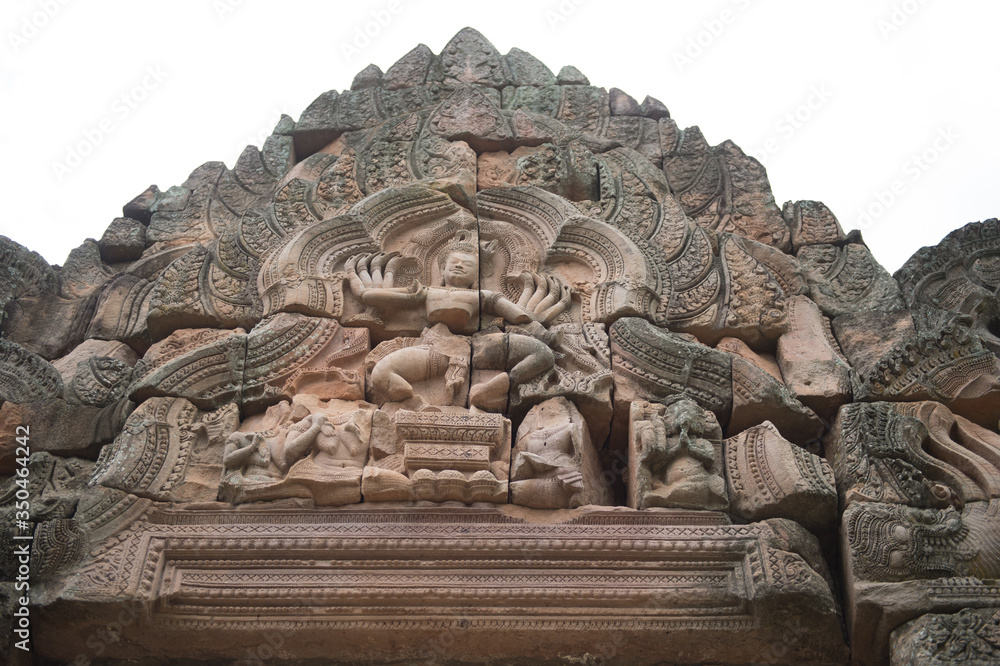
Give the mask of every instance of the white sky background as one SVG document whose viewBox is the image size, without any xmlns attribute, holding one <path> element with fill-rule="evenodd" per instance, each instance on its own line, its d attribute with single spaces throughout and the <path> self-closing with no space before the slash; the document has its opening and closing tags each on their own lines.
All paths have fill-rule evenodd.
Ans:
<svg viewBox="0 0 1000 666">
<path fill-rule="evenodd" d="M 99 238 L 124 204 L 154 182 L 162 189 L 180 183 L 201 163 L 219 159 L 231 167 L 246 144 L 260 145 L 283 112 L 295 119 L 322 91 L 348 88 L 355 74 L 372 61 L 384 70 L 421 41 L 436 53 L 466 24 L 479 29 L 503 53 L 516 46 L 530 52 L 556 72 L 565 64 L 575 65 L 597 86 L 621 88 L 639 101 L 648 94 L 665 102 L 680 127 L 699 125 L 712 145 L 731 139 L 765 164 L 776 200 L 817 199 L 826 202 L 846 229 L 859 228 L 882 265 L 894 272 L 919 246 L 936 244 L 949 230 L 1000 214 L 1000 164 L 993 153 L 1000 144 L 1000 53 L 996 40 L 1000 3 L 988 1 L 839 0 L 835 2 L 743 0 L 633 2 L 626 0 L 551 0 L 478 3 L 419 0 L 324 2 L 304 0 L 174 0 L 166 3 L 124 0 L 5 0 L 0 11 L 0 192 L 5 202 L 0 218 L 0 233 L 38 252 L 55 265 L 86 238 Z M 80 144 L 89 153 L 76 161 L 68 153 Z M 366 25 L 374 37 L 358 40 Z"/>
</svg>

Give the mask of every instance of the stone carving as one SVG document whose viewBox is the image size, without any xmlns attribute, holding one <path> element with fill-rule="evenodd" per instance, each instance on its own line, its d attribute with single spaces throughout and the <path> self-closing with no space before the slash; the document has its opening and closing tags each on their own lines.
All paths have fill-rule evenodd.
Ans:
<svg viewBox="0 0 1000 666">
<path fill-rule="evenodd" d="M 688 337 L 668 332 L 639 319 L 626 318 L 618 321 L 611 327 L 611 341 L 613 372 L 615 376 L 616 419 L 635 400 L 658 400 L 677 395 L 687 397 L 713 412 L 720 421 L 726 422 L 732 405 L 732 368 L 729 356 L 699 343 Z"/>
<path fill-rule="evenodd" d="M 996 607 L 1000 486 L 1000 222 L 973 223 L 914 255 L 892 279 L 876 262 L 856 231 L 845 234 L 833 212 L 819 201 L 790 201 L 779 211 L 763 167 L 729 140 L 711 147 L 696 126 L 681 131 L 662 102 L 595 86 L 572 65 L 554 72 L 523 50 L 502 53 L 468 27 L 437 54 L 420 44 L 385 70 L 371 63 L 344 90 L 322 93 L 295 121 L 283 115 L 260 147 L 248 146 L 232 167 L 208 161 L 172 188 L 152 185 L 126 204 L 99 241 L 86 241 L 59 267 L 0 237 L 0 474 L 15 475 L 0 488 L 0 562 L 11 563 L 19 492 L 30 494 L 32 631 L 43 660 L 62 663 L 92 652 L 91 638 L 117 620 L 122 601 L 144 610 L 99 656 L 110 661 L 230 661 L 272 628 L 284 642 L 274 659 L 450 662 L 481 658 L 514 662 L 885 663 L 897 659 L 991 658 L 984 608 Z M 191 631 L 213 636 L 207 652 L 191 655 Z M 835 581 L 825 561 L 844 565 Z"/>
<path fill-rule="evenodd" d="M 782 215 L 791 232 L 792 251 L 797 253 L 803 246 L 823 244 L 837 244 L 845 242 L 847 238 L 834 214 L 821 201 L 787 201 L 783 206 Z"/>
<path fill-rule="evenodd" d="M 126 218 L 115 218 L 98 242 L 102 260 L 108 263 L 115 263 L 125 261 L 133 261 L 140 258 L 146 246 L 146 228 L 144 224 L 137 220 Z"/>
<path fill-rule="evenodd" d="M 837 495 L 833 470 L 825 460 L 787 441 L 770 422 L 765 422 L 724 441 L 728 495 L 733 512 L 748 520 L 757 520 L 780 517 L 792 519 L 817 533 L 826 532 L 837 520 Z"/>
<path fill-rule="evenodd" d="M 465 406 L 468 400 L 470 351 L 469 338 L 453 335 L 443 323 L 426 329 L 420 338 L 397 338 L 380 344 L 369 353 L 365 361 L 369 399 L 382 407 L 387 403 L 401 403 L 418 408 L 427 404 Z"/>
<path fill-rule="evenodd" d="M 824 418 L 831 418 L 839 406 L 852 398 L 852 388 L 849 366 L 839 350 L 828 321 L 820 312 L 816 304 L 804 296 L 796 296 L 791 301 L 789 308 L 790 330 L 779 338 L 777 344 L 777 360 L 784 382 L 796 398 Z"/>
<path fill-rule="evenodd" d="M 205 659 L 221 659 L 261 640 L 261 625 L 284 634 L 306 637 L 294 650 L 302 658 L 350 660 L 371 632 L 394 638 L 369 644 L 369 657 L 383 662 L 438 654 L 444 644 L 426 642 L 444 631 L 456 637 L 455 649 L 467 654 L 483 641 L 494 639 L 493 658 L 512 661 L 576 651 L 565 635 L 616 647 L 615 657 L 648 665 L 668 651 L 697 651 L 702 658 L 725 662 L 735 653 L 774 658 L 776 644 L 785 662 L 843 664 L 848 657 L 821 558 L 807 548 L 810 536 L 786 520 L 733 526 L 720 515 L 684 511 L 621 515 L 622 511 L 596 508 L 553 513 L 545 524 L 490 506 L 464 510 L 395 507 L 286 511 L 287 521 L 248 506 L 238 513 L 213 508 L 191 511 L 159 506 L 99 552 L 98 566 L 85 569 L 80 576 L 104 595 L 93 602 L 80 630 L 90 636 L 123 611 L 120 599 L 134 600 L 147 595 L 164 601 L 121 632 L 135 653 L 173 659 L 189 652 L 179 640 L 153 646 L 150 631 L 172 634 L 208 629 L 222 615 L 231 619 L 201 650 Z M 76 655 L 40 620 L 37 635 L 47 658 L 69 661 Z M 644 638 L 641 643 L 614 640 L 624 628 Z M 578 598 L 586 590 L 598 609 L 581 611 Z M 498 606 L 509 609 L 499 626 L 488 615 Z M 281 602 L 262 605 L 261 596 L 280 591 Z M 433 611 L 435 619 L 411 611 L 416 602 Z M 323 615 L 322 622 L 299 626 L 309 615 Z M 684 602 L 699 610 L 675 612 Z M 810 640 L 791 640 L 806 631 Z M 708 640 L 723 633 L 731 640 Z M 322 560 L 306 554 L 324 552 Z M 612 616 L 604 609 L 619 606 Z"/>
<path fill-rule="evenodd" d="M 0 276 L 0 310 L 5 311 L 9 303 L 16 299 L 35 296 L 45 293 L 53 293 L 57 288 L 57 274 L 38 253 L 29 250 L 5 237 L 0 236 L 0 263 L 8 268 Z"/>
<path fill-rule="evenodd" d="M 78 346 L 69 354 L 52 364 L 59 371 L 65 388 L 63 397 L 69 403 L 103 407 L 115 402 L 123 397 L 131 376 L 132 368 L 138 359 L 134 351 L 124 344 L 112 341 L 104 342 L 91 339 Z"/>
<path fill-rule="evenodd" d="M 182 329 L 152 346 L 133 369 L 133 380 L 128 391 L 129 398 L 137 403 L 154 396 L 168 396 L 186 398 L 202 409 L 214 409 L 226 404 L 239 402 L 247 353 L 246 336 L 242 328 L 231 331 L 208 329 Z"/>
<path fill-rule="evenodd" d="M 689 399 L 680 399 L 665 405 L 639 401 L 632 403 L 629 436 L 629 506 L 638 509 L 665 507 L 716 510 L 728 510 L 729 502 L 722 474 L 722 459 L 721 430 L 713 413 Z"/>
<path fill-rule="evenodd" d="M 916 335 L 913 319 L 908 310 L 895 310 L 897 311 L 848 313 L 834 318 L 831 323 L 838 344 L 843 353 L 861 378 L 870 376 L 877 363 L 896 346 L 904 344 Z"/>
<path fill-rule="evenodd" d="M 891 666 L 966 664 L 986 666 L 1000 661 L 1000 608 L 983 609 L 965 609 L 955 614 L 928 614 L 907 623 L 893 631 L 891 639 Z"/>
<path fill-rule="evenodd" d="M 9 340 L 0 339 L 0 400 L 21 403 L 62 397 L 63 392 L 63 381 L 58 371 L 44 359 Z"/>
<path fill-rule="evenodd" d="M 810 296 L 827 316 L 832 317 L 858 311 L 880 311 L 898 309 L 903 305 L 898 285 L 891 277 L 875 260 L 866 246 L 858 243 L 850 243 L 841 247 L 828 244 L 807 245 L 798 251 L 797 256 L 810 287 Z"/>
<path fill-rule="evenodd" d="M 896 504 L 857 502 L 850 505 L 843 514 L 843 528 L 849 550 L 850 570 L 859 580 L 880 581 L 895 581 L 969 576 L 980 579 L 995 579 L 1000 573 L 1000 540 L 997 536 L 1000 525 L 1000 500 L 970 503 L 960 512 L 956 509 L 922 509 Z"/>
<path fill-rule="evenodd" d="M 14 263 L 7 270 L 11 278 L 18 281 L 18 297 L 7 305 L 3 326 L 6 339 L 48 360 L 60 357 L 83 341 L 101 291 L 114 273 L 113 269 L 102 262 L 97 242 L 88 239 L 79 247 L 71 251 L 64 264 L 57 272 L 52 270 L 36 273 L 30 259 L 15 251 L 13 258 Z M 39 280 L 32 284 L 33 277 Z"/>
<path fill-rule="evenodd" d="M 334 400 L 326 403 L 309 399 L 293 403 L 283 402 L 269 408 L 263 418 L 246 422 L 226 439 L 222 460 L 225 470 L 219 493 L 221 499 L 236 503 L 282 499 L 296 497 L 312 499 L 318 507 L 357 503 L 361 500 L 361 481 L 363 468 L 367 461 L 372 412 L 371 405 Z M 311 407 L 322 411 L 311 411 Z"/>
<path fill-rule="evenodd" d="M 591 443 L 583 417 L 573 404 L 561 396 L 543 402 L 529 410 L 518 430 L 510 473 L 511 503 L 542 509 L 576 508 L 585 505 L 597 504 L 604 505 L 611 504 L 610 488 L 602 477 L 596 451 Z"/>
<path fill-rule="evenodd" d="M 17 454 L 19 426 L 29 425 L 32 435 L 32 451 L 48 452 L 54 455 L 96 459 L 101 446 L 112 441 L 118 434 L 135 404 L 126 399 L 122 399 L 103 407 L 75 404 L 59 399 L 46 401 L 17 404 L 8 401 L 0 407 L 0 473 L 13 473 L 16 459 L 22 456 Z"/>
<path fill-rule="evenodd" d="M 732 354 L 732 388 L 733 402 L 730 416 L 725 431 L 731 435 L 768 421 L 780 423 L 780 431 L 792 440 L 806 444 L 822 436 L 824 425 L 822 420 L 810 409 L 797 400 L 780 380 L 766 370 L 771 364 L 756 354 L 751 357 L 743 356 L 747 352 L 754 354 L 748 348 L 739 350 L 744 354 Z M 723 350 L 725 346 L 721 342 L 717 349 Z M 776 370 L 778 365 L 772 362 Z M 760 364 L 753 362 L 759 360 Z"/>
<path fill-rule="evenodd" d="M 362 481 L 362 493 L 366 501 L 417 500 L 503 503 L 507 502 L 511 439 L 510 421 L 498 414 L 474 413 L 459 409 L 439 412 L 400 410 L 390 417 L 383 411 L 376 412 L 372 425 L 371 456 Z"/>
<path fill-rule="evenodd" d="M 891 400 L 913 400 L 933 399 L 948 405 L 950 409 L 986 426 L 994 426 L 1000 416 L 1000 364 L 995 354 L 984 346 L 980 338 L 963 325 L 948 323 L 932 334 L 922 333 L 893 347 L 875 364 L 866 380 L 863 388 L 870 399 Z"/>
<path fill-rule="evenodd" d="M 430 287 L 414 283 L 409 287 L 393 288 L 397 265 L 385 255 L 355 257 L 349 260 L 347 269 L 352 293 L 358 300 L 376 311 L 419 309 L 419 320 L 433 324 L 444 323 L 455 333 L 472 333 L 479 329 L 480 305 L 484 317 L 496 316 L 511 324 L 525 324 L 534 320 L 549 324 L 565 310 L 570 300 L 570 289 L 562 284 L 557 277 L 526 274 L 522 276 L 523 286 L 520 300 L 515 305 L 502 294 L 477 288 L 480 271 L 480 249 L 471 234 L 460 233 L 444 246 L 439 263 L 444 283 L 443 287 Z"/>
<path fill-rule="evenodd" d="M 996 290 L 999 285 L 996 271 L 997 255 L 1000 244 L 1000 222 L 995 218 L 978 223 L 972 223 L 948 234 L 937 246 L 921 248 L 894 275 L 899 284 L 906 303 L 914 313 L 919 330 L 932 332 L 957 314 L 968 316 L 973 329 L 995 353 L 999 350 L 996 325 L 1000 304 L 997 300 Z"/>
<path fill-rule="evenodd" d="M 245 413 L 258 411 L 263 406 L 282 400 L 291 400 L 296 394 L 308 394 L 324 399 L 361 400 L 364 396 L 363 361 L 369 350 L 368 330 L 342 327 L 334 320 L 309 317 L 300 314 L 280 313 L 263 321 L 247 335 L 246 359 L 240 395 L 242 409 Z"/>
<path fill-rule="evenodd" d="M 843 506 L 855 501 L 869 501 L 899 503 L 917 507 L 937 507 L 960 506 L 967 502 L 986 500 L 1000 496 L 1000 436 L 954 415 L 941 404 L 926 402 L 905 404 L 883 403 L 856 403 L 842 407 L 826 441 L 826 450 L 837 477 L 837 483 Z"/>
<path fill-rule="evenodd" d="M 607 336 L 601 324 L 561 324 L 546 331 L 539 327 L 508 327 L 508 333 L 480 333 L 473 337 L 472 386 L 470 392 L 470 405 L 489 411 L 508 413 L 515 418 L 521 418 L 530 407 L 553 397 L 562 396 L 570 398 L 584 414 L 593 442 L 603 444 L 609 432 L 612 414 L 611 391 L 612 381 Z"/>
<path fill-rule="evenodd" d="M 88 487 L 94 465 L 92 461 L 58 457 L 45 452 L 31 454 L 28 464 L 27 489 L 22 476 L 9 479 L 0 488 L 4 526 L 0 530 L 0 562 L 4 563 L 4 577 L 13 580 L 26 543 L 30 551 L 30 571 L 39 581 L 67 573 L 80 564 L 90 550 L 123 530 L 149 508 L 150 501 L 104 487 Z M 25 489 L 29 493 L 27 529 L 18 529 L 15 520 L 18 511 L 17 498 Z M 22 539 L 31 534 L 33 538 L 29 543 Z"/>
<path fill-rule="evenodd" d="M 212 501 L 217 497 L 222 467 L 222 449 L 227 437 L 238 425 L 238 410 L 231 404 L 211 412 L 201 412 L 187 400 L 176 398 L 150 398 L 142 403 L 127 419 L 122 432 L 113 443 L 103 448 L 92 477 L 92 483 L 124 491 L 137 496 L 164 501 Z"/>
<path fill-rule="evenodd" d="M 697 126 L 681 130 L 670 120 L 661 120 L 660 131 L 664 154 L 664 169 L 674 193 L 687 215 L 703 226 L 720 231 L 730 231 L 786 251 L 790 248 L 790 236 L 787 224 L 774 201 L 764 169 L 756 160 L 747 156 L 730 140 L 713 148 L 709 146 Z"/>
</svg>

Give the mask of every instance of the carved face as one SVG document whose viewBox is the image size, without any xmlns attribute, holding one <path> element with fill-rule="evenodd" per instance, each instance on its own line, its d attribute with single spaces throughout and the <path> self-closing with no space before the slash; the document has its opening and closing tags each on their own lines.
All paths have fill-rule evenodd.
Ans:
<svg viewBox="0 0 1000 666">
<path fill-rule="evenodd" d="M 474 287 L 479 278 L 479 260 L 477 256 L 463 252 L 454 251 L 448 254 L 443 270 L 443 274 L 445 286 L 470 289 Z"/>
</svg>

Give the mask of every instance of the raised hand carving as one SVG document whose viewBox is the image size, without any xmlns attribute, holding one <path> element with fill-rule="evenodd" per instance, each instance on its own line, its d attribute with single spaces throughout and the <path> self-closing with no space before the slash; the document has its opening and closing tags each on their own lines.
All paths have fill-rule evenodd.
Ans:
<svg viewBox="0 0 1000 666">
<path fill-rule="evenodd" d="M 566 310 L 572 300 L 572 289 L 563 283 L 559 277 L 549 274 L 545 275 L 528 272 L 523 272 L 519 277 L 523 285 L 521 296 L 516 305 L 533 320 L 547 326 Z M 524 323 L 506 317 L 504 318 L 511 323 Z"/>
<path fill-rule="evenodd" d="M 721 472 L 721 429 L 714 415 L 690 399 L 679 399 L 668 405 L 650 403 L 642 401 L 633 403 L 631 413 L 629 475 L 629 503 L 633 508 L 666 507 L 719 510 L 728 510 L 729 502 Z"/>
<path fill-rule="evenodd" d="M 522 285 L 520 298 L 515 304 L 501 293 L 479 288 L 479 249 L 466 232 L 461 232 L 445 249 L 439 262 L 444 286 L 430 286 L 414 281 L 405 287 L 395 287 L 395 277 L 401 267 L 415 259 L 402 257 L 396 252 L 359 255 L 348 260 L 345 268 L 352 295 L 370 309 L 363 316 L 384 324 L 394 310 L 420 310 L 429 325 L 444 323 L 455 333 L 469 333 L 478 330 L 480 307 L 484 315 L 501 317 L 508 324 L 526 324 L 533 321 L 548 325 L 567 309 L 572 299 L 572 290 L 558 276 L 524 272 L 518 277 Z"/>
</svg>

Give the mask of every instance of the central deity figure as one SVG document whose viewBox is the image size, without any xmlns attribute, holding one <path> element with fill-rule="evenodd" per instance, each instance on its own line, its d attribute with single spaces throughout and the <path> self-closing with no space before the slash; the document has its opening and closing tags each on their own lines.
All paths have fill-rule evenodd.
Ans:
<svg viewBox="0 0 1000 666">
<path fill-rule="evenodd" d="M 571 299 L 571 289 L 555 277 L 525 272 L 518 276 L 523 285 L 521 299 L 515 304 L 500 293 L 479 289 L 481 248 L 470 231 L 461 231 L 440 251 L 438 262 L 444 286 L 425 286 L 416 281 L 408 287 L 395 287 L 395 277 L 404 259 L 397 252 L 359 255 L 350 259 L 345 266 L 352 294 L 361 302 L 378 312 L 380 319 L 398 309 L 410 310 L 419 309 L 429 326 L 444 322 L 453 333 L 471 333 L 478 330 L 480 310 L 486 315 L 497 316 L 511 324 L 527 324 L 535 320 L 546 326 L 567 308 Z"/>
</svg>

